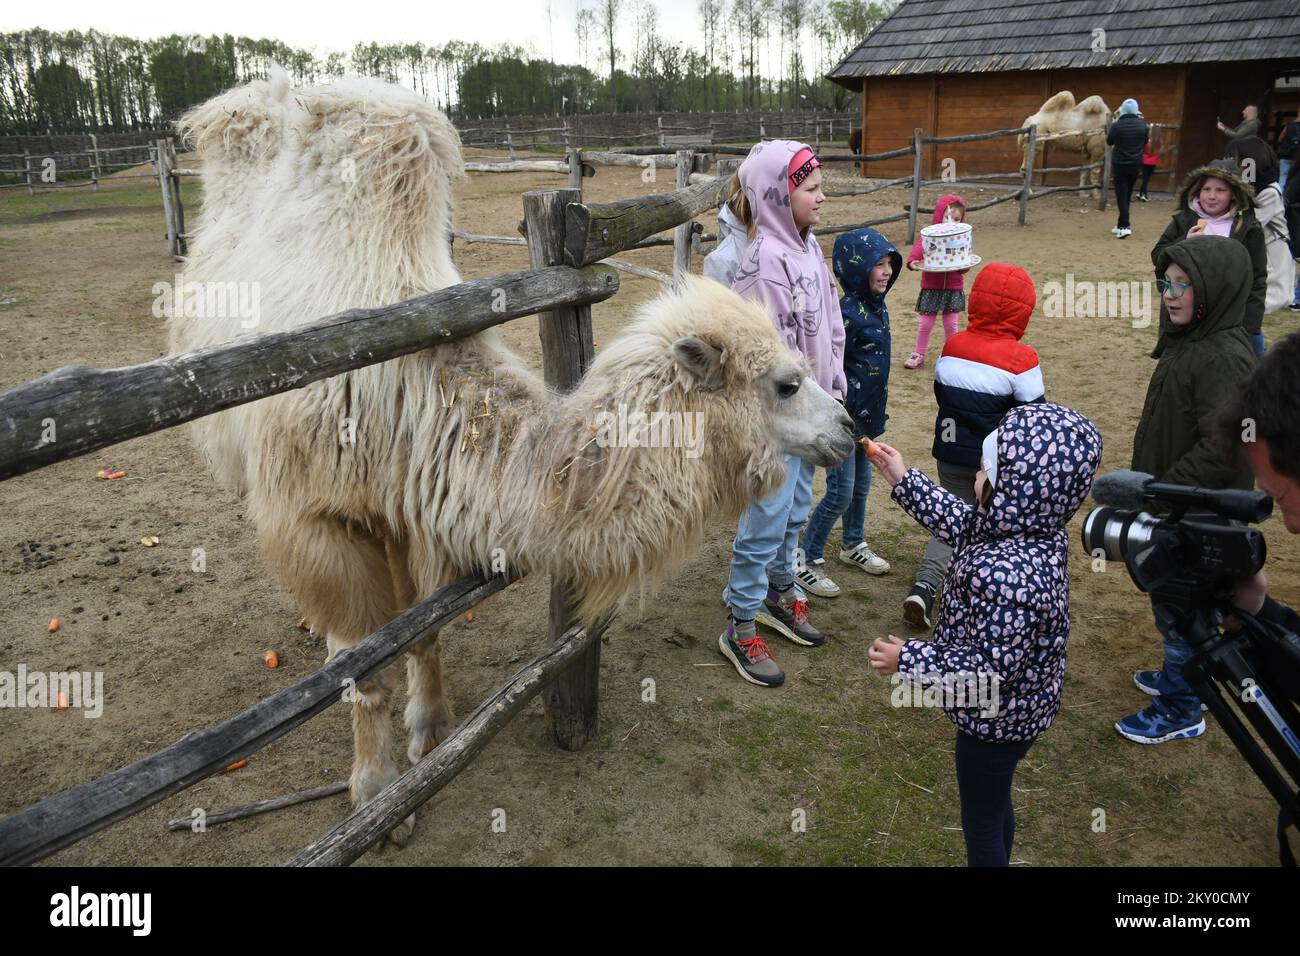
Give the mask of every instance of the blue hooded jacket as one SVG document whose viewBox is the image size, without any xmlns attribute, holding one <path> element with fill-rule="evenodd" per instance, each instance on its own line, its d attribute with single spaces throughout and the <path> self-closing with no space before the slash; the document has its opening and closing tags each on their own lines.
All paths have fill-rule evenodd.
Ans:
<svg viewBox="0 0 1300 956">
<path fill-rule="evenodd" d="M 839 234 L 833 246 L 833 269 L 845 294 L 840 299 L 840 308 L 845 327 L 844 369 L 847 382 L 845 405 L 854 422 L 855 437 L 875 438 L 883 433 L 888 416 L 886 410 L 891 348 L 890 322 L 885 297 L 901 273 L 902 254 L 882 235 L 870 227 Z M 869 288 L 870 271 L 887 256 L 894 268 L 885 293 L 875 293 Z"/>
</svg>

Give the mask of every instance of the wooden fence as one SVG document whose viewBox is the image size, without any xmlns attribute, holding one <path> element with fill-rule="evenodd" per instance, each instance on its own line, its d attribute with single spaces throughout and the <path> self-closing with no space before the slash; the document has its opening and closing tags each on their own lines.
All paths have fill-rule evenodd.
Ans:
<svg viewBox="0 0 1300 956">
<path fill-rule="evenodd" d="M 119 369 L 64 368 L 0 395 L 0 480 L 329 377 L 460 338 L 524 315 L 539 314 L 545 381 L 552 389 L 572 389 L 594 358 L 590 306 L 617 293 L 618 275 L 599 261 L 720 205 L 725 180 L 720 177 L 661 194 L 586 206 L 575 189 L 540 190 L 523 195 L 524 221 L 531 266 L 527 271 L 475 280 L 382 308 L 347 311 L 294 330 L 245 336 L 227 343 Z M 29 864 L 144 809 L 255 752 L 343 698 L 339 687 L 355 686 L 491 594 L 508 586 L 512 576 L 470 577 L 442 589 L 298 682 L 215 727 L 186 736 L 161 752 L 0 820 L 0 865 Z M 343 864 L 355 859 L 421 804 L 445 786 L 528 701 L 542 693 L 552 740 L 565 749 L 578 749 L 595 736 L 598 722 L 599 637 L 609 620 L 575 623 L 573 597 L 553 583 L 546 647 L 478 707 L 448 738 L 371 801 L 292 862 L 304 865 Z M 52 418 L 59 422 L 58 442 L 44 441 L 42 423 Z"/>
</svg>

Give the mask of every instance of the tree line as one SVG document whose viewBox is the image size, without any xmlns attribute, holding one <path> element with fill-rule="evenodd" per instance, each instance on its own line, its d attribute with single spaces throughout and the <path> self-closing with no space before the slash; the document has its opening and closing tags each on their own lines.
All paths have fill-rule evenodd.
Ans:
<svg viewBox="0 0 1300 956">
<path fill-rule="evenodd" d="M 297 83 L 317 82 L 349 73 L 380 78 L 412 87 L 459 121 L 513 115 L 571 115 L 593 112 L 843 109 L 852 94 L 822 78 L 880 22 L 897 3 L 856 0 L 698 0 L 700 43 L 695 47 L 663 37 L 652 0 L 591 0 L 578 8 L 575 24 L 579 63 L 562 63 L 508 42 L 490 48 L 453 39 L 441 45 L 358 43 L 349 51 L 320 54 L 275 40 L 230 36 L 173 35 L 145 40 L 88 30 L 59 32 L 36 29 L 0 34 L 0 134 L 123 131 L 161 126 L 192 106 L 235 85 L 265 77 L 272 62 L 281 65 Z"/>
</svg>

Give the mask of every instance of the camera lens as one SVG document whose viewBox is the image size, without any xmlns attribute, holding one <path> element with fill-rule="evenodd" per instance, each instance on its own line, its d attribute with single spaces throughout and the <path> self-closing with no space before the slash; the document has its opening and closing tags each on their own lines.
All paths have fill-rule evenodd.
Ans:
<svg viewBox="0 0 1300 956">
<path fill-rule="evenodd" d="M 1082 531 L 1082 542 L 1087 553 L 1094 555 L 1100 550 L 1108 560 L 1123 561 L 1127 555 L 1141 551 L 1152 541 L 1159 520 L 1144 512 L 1123 511 L 1109 507 L 1099 507 L 1091 511 L 1085 520 Z"/>
</svg>

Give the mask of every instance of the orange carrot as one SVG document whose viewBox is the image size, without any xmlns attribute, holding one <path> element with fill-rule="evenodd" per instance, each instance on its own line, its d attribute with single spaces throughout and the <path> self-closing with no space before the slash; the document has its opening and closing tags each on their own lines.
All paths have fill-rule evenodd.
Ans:
<svg viewBox="0 0 1300 956">
<path fill-rule="evenodd" d="M 68 706 L 68 697 L 66 691 L 59 691 L 58 696 L 57 705 L 59 710 L 66 710 Z"/>
<path fill-rule="evenodd" d="M 474 619 L 474 612 L 471 610 L 466 613 L 465 619 L 467 623 L 472 623 Z"/>
<path fill-rule="evenodd" d="M 248 760 L 246 758 L 237 761 L 233 763 L 226 768 L 227 772 L 232 772 L 240 769 L 244 767 L 248 764 Z"/>
<path fill-rule="evenodd" d="M 273 669 L 277 668 L 279 664 L 278 653 L 273 649 L 268 649 L 264 654 L 264 662 L 267 667 Z"/>
<path fill-rule="evenodd" d="M 879 450 L 879 446 L 869 438 L 865 437 L 860 439 L 860 443 L 869 457 L 875 456 Z"/>
<path fill-rule="evenodd" d="M 60 626 L 60 619 L 56 617 L 52 618 L 49 624 L 49 632 L 52 633 L 57 632 Z"/>
</svg>

